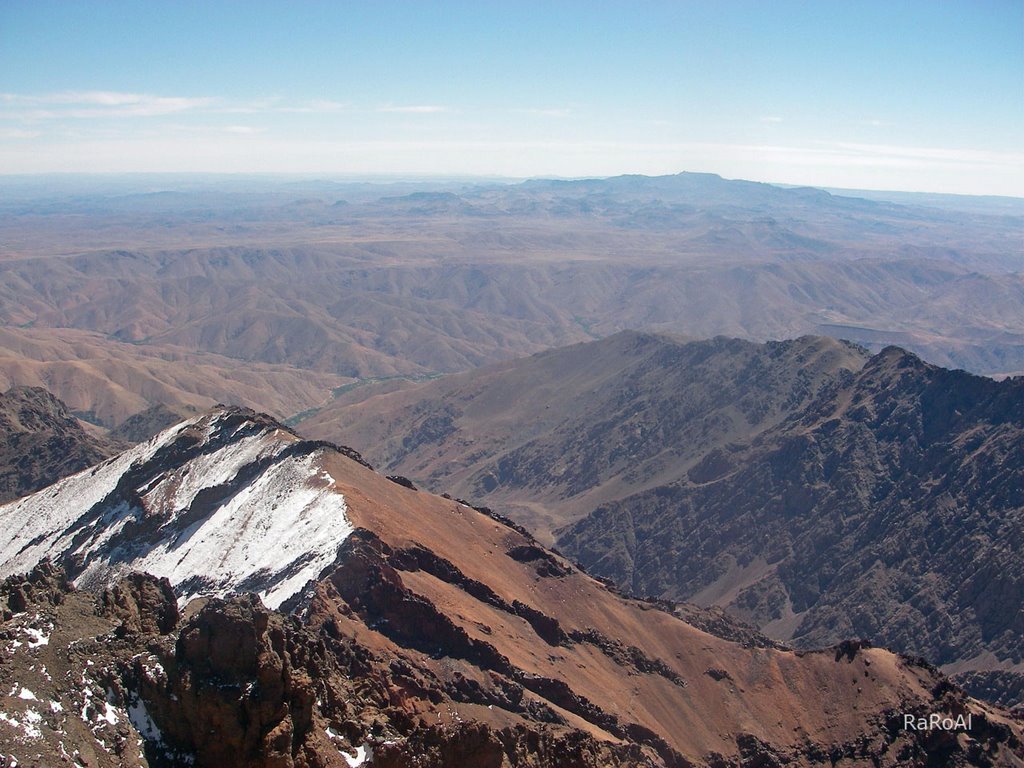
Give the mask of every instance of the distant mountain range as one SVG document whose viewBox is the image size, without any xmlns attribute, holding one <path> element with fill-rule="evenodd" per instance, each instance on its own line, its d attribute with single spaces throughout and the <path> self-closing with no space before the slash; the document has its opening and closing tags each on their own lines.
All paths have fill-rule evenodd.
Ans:
<svg viewBox="0 0 1024 768">
<path fill-rule="evenodd" d="M 221 407 L 173 427 L 119 455 L 0 510 L 0 645 L 3 649 L 0 750 L 18 764 L 61 764 L 65 759 L 102 767 L 155 765 L 328 767 L 356 766 L 493 768 L 795 766 L 896 764 L 1014 766 L 1024 757 L 1022 724 L 1005 710 L 970 698 L 928 664 L 854 641 L 811 653 L 776 648 L 692 605 L 683 612 L 704 630 L 680 618 L 672 605 L 623 598 L 499 517 L 375 474 L 353 450 L 303 439 L 267 416 Z M 935 713 L 951 730 L 919 731 L 906 723 Z"/>
<path fill-rule="evenodd" d="M 937 364 L 997 375 L 1024 371 L 1024 217 L 1005 206 L 976 201 L 971 211 L 908 205 L 687 173 L 671 176 L 491 184 L 407 185 L 273 184 L 251 189 L 245 184 L 124 194 L 111 188 L 38 197 L 22 190 L 0 205 L 0 384 L 43 386 L 108 428 L 157 402 L 207 407 L 219 401 L 259 407 L 285 418 L 319 405 L 354 380 L 455 372 L 633 328 L 705 338 L 722 334 L 760 341 L 814 334 L 849 339 L 875 350 L 896 343 Z"/>
<path fill-rule="evenodd" d="M 533 528 L 576 560 L 635 594 L 721 605 L 776 638 L 811 648 L 856 636 L 924 657 L 954 672 L 971 672 L 1012 704 L 1024 694 L 1024 572 L 1020 555 L 1024 539 L 1024 377 L 1001 382 L 932 366 L 895 347 L 873 356 L 856 346 L 816 337 L 760 345 L 732 339 L 690 342 L 632 332 L 394 391 L 356 390 L 301 425 L 309 434 L 348 441 L 381 466 L 431 488 L 487 503 Z"/>
</svg>

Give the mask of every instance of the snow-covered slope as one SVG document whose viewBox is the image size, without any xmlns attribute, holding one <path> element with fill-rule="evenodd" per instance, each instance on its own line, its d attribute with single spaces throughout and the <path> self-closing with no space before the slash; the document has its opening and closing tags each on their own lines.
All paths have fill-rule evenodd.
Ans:
<svg viewBox="0 0 1024 768">
<path fill-rule="evenodd" d="M 183 600 L 195 596 L 219 596 L 244 591 L 256 591 L 270 608 L 277 608 L 334 561 L 339 546 L 352 530 L 343 496 L 335 489 L 332 477 L 320 466 L 324 447 L 303 441 L 268 418 L 238 409 L 220 409 L 172 428 L 118 456 L 0 509 L 0 577 L 29 570 L 44 557 L 62 561 L 81 587 L 100 588 L 128 571 L 140 570 L 168 578 Z"/>
</svg>

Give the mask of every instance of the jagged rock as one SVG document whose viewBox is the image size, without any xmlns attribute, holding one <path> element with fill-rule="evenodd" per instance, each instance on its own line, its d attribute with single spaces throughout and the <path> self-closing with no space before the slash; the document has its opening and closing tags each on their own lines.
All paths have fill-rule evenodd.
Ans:
<svg viewBox="0 0 1024 768">
<path fill-rule="evenodd" d="M 412 490 L 418 490 L 415 485 L 410 479 L 400 475 L 388 475 L 387 479 L 397 484 Z"/>
<path fill-rule="evenodd" d="M 33 605 L 57 605 L 62 601 L 70 586 L 64 571 L 51 563 L 48 559 L 44 559 L 26 575 L 11 575 L 0 586 L 0 596 L 6 597 L 9 613 L 20 613 L 28 611 Z M 5 618 L 11 617 L 5 613 Z"/>
<path fill-rule="evenodd" d="M 121 621 L 121 631 L 148 634 L 167 634 L 177 626 L 179 615 L 176 597 L 168 579 L 154 577 L 147 574 L 132 573 L 114 586 L 105 590 L 101 597 L 101 605 L 104 612 Z"/>
<path fill-rule="evenodd" d="M 255 596 L 249 595 L 226 601 L 212 600 L 180 628 L 173 656 L 162 660 L 175 676 L 175 682 L 163 697 L 158 690 L 142 690 L 168 741 L 193 749 L 202 765 L 231 765 L 248 764 L 291 768 L 305 763 L 298 748 L 310 734 L 315 693 L 312 680 L 306 671 L 294 668 L 288 651 L 285 619 L 266 610 Z"/>
</svg>

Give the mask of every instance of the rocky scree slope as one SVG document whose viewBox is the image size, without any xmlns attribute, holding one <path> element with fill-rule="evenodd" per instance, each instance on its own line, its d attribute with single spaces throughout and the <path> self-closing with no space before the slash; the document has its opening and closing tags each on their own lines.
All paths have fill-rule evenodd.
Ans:
<svg viewBox="0 0 1024 768">
<path fill-rule="evenodd" d="M 401 485 L 371 471 L 352 451 L 302 440 L 264 416 L 228 408 L 182 424 L 118 457 L 22 501 L 3 507 L 4 564 L 10 575 L 0 589 L 0 752 L 21 764 L 74 762 L 92 766 L 518 766 L 961 765 L 1020 765 L 1022 724 L 996 708 L 968 698 L 929 666 L 854 642 L 809 654 L 722 639 L 684 622 L 662 605 L 623 598 L 493 515 Z M 972 714 L 969 733 L 905 731 L 902 714 Z M 279 533 L 284 526 L 302 530 L 308 556 L 294 558 Z M 305 472 L 303 483 L 262 485 L 288 464 Z M 218 544 L 201 571 L 186 568 L 204 539 Z M 164 571 L 162 578 L 126 572 L 141 565 Z M 269 538 L 279 558 L 262 560 Z"/>
</svg>

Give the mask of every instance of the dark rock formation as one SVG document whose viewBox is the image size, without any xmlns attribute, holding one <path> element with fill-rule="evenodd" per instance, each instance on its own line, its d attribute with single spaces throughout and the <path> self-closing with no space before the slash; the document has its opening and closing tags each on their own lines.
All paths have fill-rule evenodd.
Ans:
<svg viewBox="0 0 1024 768">
<path fill-rule="evenodd" d="M 731 613 L 801 647 L 818 647 L 856 636 L 925 657 L 937 665 L 961 662 L 989 651 L 1018 669 L 1002 673 L 1000 683 L 975 690 L 1012 691 L 1024 665 L 1024 493 L 1024 378 L 1000 382 L 931 366 L 895 347 L 876 355 L 858 375 L 824 393 L 774 428 L 732 452 L 733 469 L 723 474 L 702 464 L 700 473 L 604 506 L 563 534 L 558 545 L 589 568 L 635 592 L 684 600 L 703 593 L 705 600 L 722 600 Z"/>
<path fill-rule="evenodd" d="M 179 620 L 179 615 L 176 598 L 170 583 L 166 578 L 158 579 L 146 574 L 132 573 L 114 586 L 103 591 L 100 602 L 103 613 L 121 621 L 119 631 L 140 634 L 167 634 L 174 630 Z"/>
<path fill-rule="evenodd" d="M 41 387 L 15 387 L 0 395 L 0 503 L 24 496 L 105 459 L 122 449 L 124 444 L 89 433 L 72 415 L 65 404 Z"/>
<path fill-rule="evenodd" d="M 970 695 L 978 698 L 996 702 L 1005 707 L 1015 710 L 1024 714 L 1024 674 L 1007 670 L 989 670 L 966 672 L 955 675 L 951 678 Z"/>
</svg>

